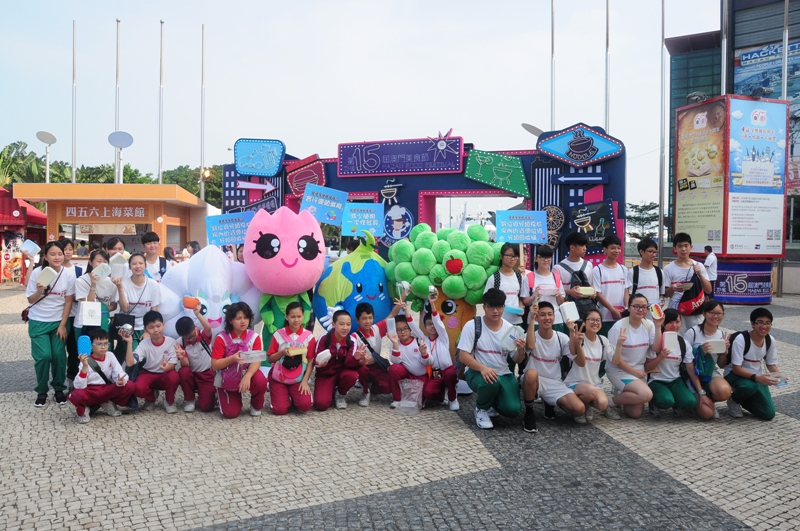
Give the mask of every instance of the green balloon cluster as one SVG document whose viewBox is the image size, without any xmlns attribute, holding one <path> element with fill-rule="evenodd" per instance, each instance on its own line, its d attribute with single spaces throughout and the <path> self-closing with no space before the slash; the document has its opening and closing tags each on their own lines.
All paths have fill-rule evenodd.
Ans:
<svg viewBox="0 0 800 531">
<path fill-rule="evenodd" d="M 410 240 L 401 240 L 393 244 L 388 251 L 389 261 L 385 269 L 392 289 L 396 290 L 396 283 L 404 281 L 410 284 L 411 292 L 406 298 L 415 312 L 420 310 L 431 285 L 441 288 L 444 295 L 453 300 L 462 299 L 474 306 L 481 302 L 487 279 L 499 268 L 501 244 L 491 244 L 485 227 L 478 225 L 471 225 L 466 232 L 453 229 L 442 229 L 435 233 L 428 224 L 422 223 L 415 226 L 410 234 Z"/>
</svg>

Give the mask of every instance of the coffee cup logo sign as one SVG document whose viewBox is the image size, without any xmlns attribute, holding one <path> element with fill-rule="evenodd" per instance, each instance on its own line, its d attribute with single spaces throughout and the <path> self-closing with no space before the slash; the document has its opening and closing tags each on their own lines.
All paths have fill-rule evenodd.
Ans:
<svg viewBox="0 0 800 531">
<path fill-rule="evenodd" d="M 597 154 L 598 148 L 594 147 L 594 142 L 592 138 L 585 136 L 583 129 L 578 129 L 573 132 L 573 140 L 568 142 L 569 148 L 566 153 L 568 157 L 576 161 L 581 161 L 581 162 L 589 160 Z"/>
</svg>

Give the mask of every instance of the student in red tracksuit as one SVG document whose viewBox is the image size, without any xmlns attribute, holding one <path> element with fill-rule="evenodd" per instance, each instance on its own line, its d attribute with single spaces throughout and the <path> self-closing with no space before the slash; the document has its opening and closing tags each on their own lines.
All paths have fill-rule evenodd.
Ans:
<svg viewBox="0 0 800 531">
<path fill-rule="evenodd" d="M 358 370 L 360 363 L 355 357 L 357 348 L 349 333 L 351 326 L 351 316 L 346 310 L 338 310 L 333 315 L 333 330 L 318 339 L 313 358 L 313 362 L 316 367 L 316 376 L 314 392 L 314 407 L 320 411 L 325 411 L 330 407 L 335 397 L 337 409 L 345 409 L 347 405 L 345 397 L 347 393 L 353 386 L 358 378 Z M 329 361 L 318 364 L 316 360 L 318 355 L 325 350 L 329 350 L 331 355 Z M 364 357 L 366 348 L 359 349 L 359 357 Z"/>
<path fill-rule="evenodd" d="M 225 331 L 218 334 L 214 342 L 211 357 L 211 368 L 215 371 L 221 371 L 236 363 L 242 366 L 247 365 L 241 356 L 241 351 L 261 350 L 262 346 L 260 336 L 248 328 L 253 318 L 253 313 L 249 306 L 243 302 L 230 304 L 225 315 Z M 267 379 L 260 370 L 260 362 L 254 362 L 249 364 L 241 378 L 237 391 L 231 391 L 221 388 L 217 389 L 220 411 L 225 418 L 236 418 L 240 413 L 243 405 L 242 398 L 243 393 L 249 392 L 251 396 L 250 416 L 260 416 L 263 408 L 267 389 Z"/>
<path fill-rule="evenodd" d="M 212 342 L 212 329 L 207 319 L 202 315 L 200 305 L 194 309 L 195 316 L 202 327 L 202 331 L 198 330 L 191 318 L 187 316 L 181 317 L 175 324 L 176 331 L 181 338 L 176 344 L 175 349 L 180 367 L 179 372 L 180 383 L 184 396 L 184 412 L 191 413 L 197 408 L 204 412 L 210 412 L 215 408 L 216 390 L 214 386 L 215 373 L 211 368 L 211 350 L 209 346 Z"/>
<path fill-rule="evenodd" d="M 304 328 L 304 314 L 302 305 L 298 300 L 288 304 L 286 310 L 286 326 L 276 331 L 273 336 L 267 353 L 272 369 L 269 374 L 270 404 L 274 415 L 285 415 L 293 404 L 301 413 L 310 410 L 312 406 L 312 394 L 308 383 L 313 369 L 313 364 L 308 362 L 308 356 L 315 351 L 316 341 L 312 333 Z M 305 353 L 293 355 L 289 349 L 305 348 Z"/>
<path fill-rule="evenodd" d="M 389 394 L 391 391 L 388 374 L 389 361 L 381 355 L 382 345 L 382 338 L 387 334 L 386 319 L 374 324 L 374 309 L 369 302 L 361 302 L 355 307 L 356 319 L 359 326 L 357 330 L 350 335 L 357 347 L 366 347 L 366 354 L 359 359 L 357 352 L 356 356 L 361 365 L 358 370 L 359 379 L 364 395 L 358 402 L 359 406 L 365 407 L 369 405 L 372 393 L 381 394 Z M 398 301 L 387 318 L 394 318 L 403 306 Z"/>
<path fill-rule="evenodd" d="M 70 393 L 68 400 L 76 407 L 77 423 L 88 423 L 90 419 L 88 408 L 98 405 L 110 416 L 115 417 L 122 413 L 113 406 L 112 402 L 120 406 L 126 406 L 133 395 L 135 390 L 134 383 L 129 381 L 128 376 L 123 370 L 114 356 L 108 356 L 108 333 L 99 327 L 86 334 L 92 341 L 91 361 L 87 355 L 79 355 L 80 371 L 74 379 L 75 389 Z M 92 364 L 102 371 L 103 375 L 93 369 Z"/>
<path fill-rule="evenodd" d="M 129 337 L 122 337 L 126 344 L 126 364 L 130 367 L 134 367 L 141 361 L 143 365 L 135 382 L 136 396 L 145 400 L 142 410 L 153 407 L 158 396 L 158 391 L 165 391 L 164 407 L 167 413 L 176 413 L 175 394 L 180 384 L 179 376 L 175 368 L 177 359 L 174 348 L 176 344 L 175 340 L 163 335 L 164 325 L 163 317 L 158 311 L 149 311 L 143 315 L 143 325 L 148 337 L 140 341 L 135 351 L 131 353 L 132 345 Z"/>
<path fill-rule="evenodd" d="M 427 368 L 434 362 L 428 351 L 427 346 L 424 342 L 420 343 L 412 334 L 406 315 L 400 315 L 395 318 L 397 334 L 388 336 L 392 344 L 391 358 L 392 364 L 389 369 L 389 375 L 393 400 L 389 408 L 396 408 L 401 400 L 400 380 L 407 379 L 421 380 L 425 386 L 423 390 L 423 400 L 436 400 L 431 393 L 433 389 L 427 385 L 428 379 Z M 429 390 L 425 394 L 425 388 Z"/>
</svg>

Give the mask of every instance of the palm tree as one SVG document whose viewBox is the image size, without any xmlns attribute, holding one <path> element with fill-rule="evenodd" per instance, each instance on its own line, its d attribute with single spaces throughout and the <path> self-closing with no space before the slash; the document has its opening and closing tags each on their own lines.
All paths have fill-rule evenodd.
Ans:
<svg viewBox="0 0 800 531">
<path fill-rule="evenodd" d="M 34 152 L 27 152 L 27 143 L 20 141 L 8 145 L 0 151 L 0 186 L 10 189 L 15 182 L 35 182 L 41 178 L 42 171 L 41 162 Z"/>
</svg>

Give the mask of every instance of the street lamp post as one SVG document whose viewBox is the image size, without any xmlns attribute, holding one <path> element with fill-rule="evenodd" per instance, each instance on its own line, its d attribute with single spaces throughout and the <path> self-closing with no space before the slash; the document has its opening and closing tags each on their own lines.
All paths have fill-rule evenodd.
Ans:
<svg viewBox="0 0 800 531">
<path fill-rule="evenodd" d="M 50 182 L 50 146 L 56 142 L 56 137 L 52 134 L 46 131 L 40 131 L 35 134 L 39 140 L 46 144 L 46 174 L 45 179 L 47 184 L 51 183 Z"/>
</svg>

